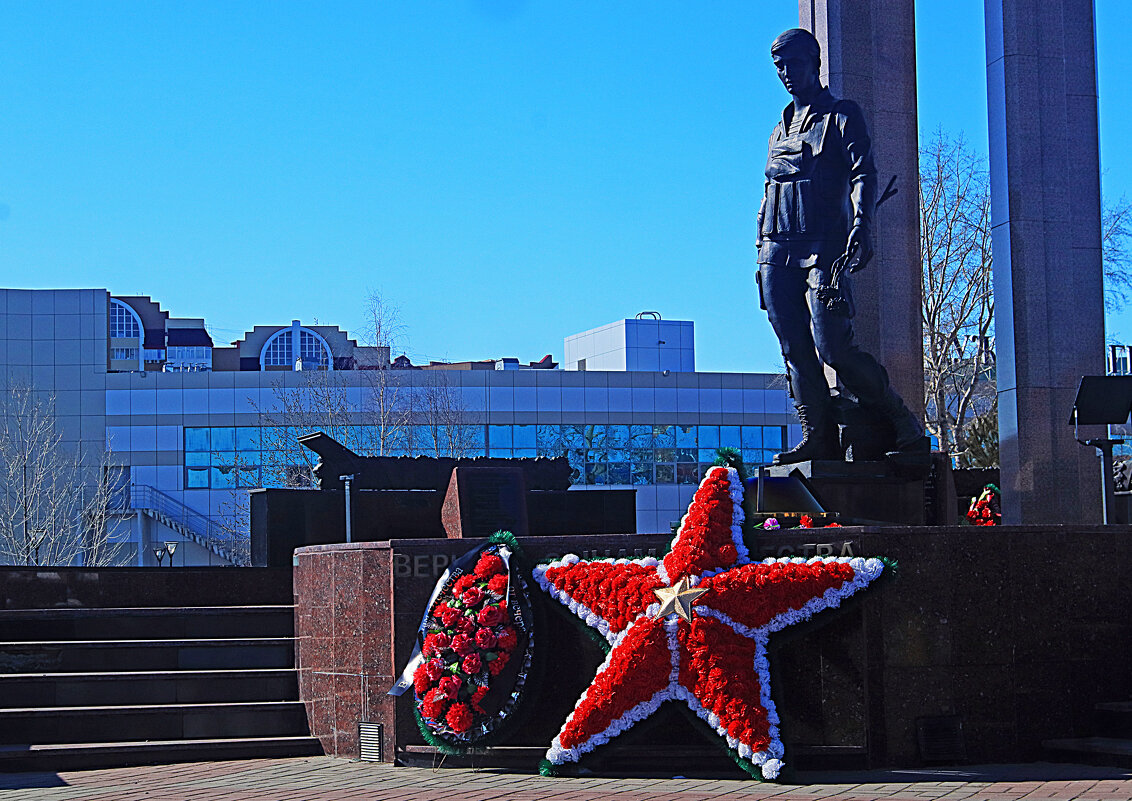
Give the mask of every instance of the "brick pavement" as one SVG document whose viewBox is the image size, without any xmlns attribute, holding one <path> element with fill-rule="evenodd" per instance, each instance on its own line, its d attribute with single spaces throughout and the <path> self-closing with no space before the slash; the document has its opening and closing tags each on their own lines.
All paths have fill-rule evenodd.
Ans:
<svg viewBox="0 0 1132 801">
<path fill-rule="evenodd" d="M 802 773 L 798 777 L 806 784 L 790 785 L 731 780 L 617 778 L 588 776 L 554 779 L 488 770 L 412 768 L 318 757 L 187 764 L 54 773 L 0 774 L 1 801 L 300 801 L 415 801 L 437 799 L 448 801 L 589 801 L 702 801 L 706 799 L 774 799 L 778 801 L 875 801 L 928 801 L 935 799 L 971 801 L 1060 800 L 1132 801 L 1132 770 L 1046 764 L 966 767 L 946 770 L 870 772 Z"/>
</svg>

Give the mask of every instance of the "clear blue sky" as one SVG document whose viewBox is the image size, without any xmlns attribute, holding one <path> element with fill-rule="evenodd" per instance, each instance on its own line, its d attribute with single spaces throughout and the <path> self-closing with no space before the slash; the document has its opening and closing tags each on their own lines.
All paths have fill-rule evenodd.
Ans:
<svg viewBox="0 0 1132 801">
<path fill-rule="evenodd" d="M 399 306 L 414 359 L 562 356 L 562 337 L 648 309 L 696 322 L 698 367 L 707 370 L 776 370 L 781 357 L 751 286 L 753 222 L 768 131 L 786 98 L 766 55 L 770 40 L 797 20 L 795 0 L 556 2 L 552 0 L 419 0 L 408 2 L 5 2 L 0 19 L 0 285 L 20 287 L 106 286 L 115 294 L 150 294 L 174 315 L 206 317 L 218 342 L 231 341 L 256 324 L 318 321 L 360 330 L 364 294 L 376 288 Z M 921 0 L 918 4 L 921 131 L 943 128 L 986 150 L 986 115 L 982 0 Z M 1108 195 L 1132 194 L 1132 162 L 1120 144 L 1132 128 L 1122 76 L 1132 75 L 1126 32 L 1132 28 L 1132 2 L 1098 0 L 1103 169 Z M 1132 313 L 1110 327 L 1132 336 Z"/>
</svg>

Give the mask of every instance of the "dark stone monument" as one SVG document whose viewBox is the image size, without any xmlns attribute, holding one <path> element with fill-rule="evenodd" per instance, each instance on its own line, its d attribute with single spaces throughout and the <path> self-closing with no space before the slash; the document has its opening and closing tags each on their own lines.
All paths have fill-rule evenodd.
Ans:
<svg viewBox="0 0 1132 801">
<path fill-rule="evenodd" d="M 870 138 L 861 109 L 853 101 L 835 98 L 820 81 L 821 47 L 811 32 L 794 28 L 781 34 L 771 46 L 771 55 L 783 85 L 792 96 L 772 134 L 768 148 L 764 197 L 758 215 L 759 296 L 781 345 L 788 372 L 790 388 L 802 427 L 803 439 L 793 450 L 775 456 L 776 465 L 845 458 L 838 423 L 853 429 L 856 421 L 834 406 L 823 365 L 836 372 L 841 392 L 840 406 L 850 405 L 849 394 L 864 413 L 860 432 L 850 435 L 857 450 L 922 454 L 926 466 L 929 447 L 922 426 L 890 384 L 886 370 L 856 343 L 852 320 L 856 312 L 848 275 L 866 267 L 874 254 L 872 229 L 875 207 L 888 196 L 877 197 L 877 175 Z"/>
<path fill-rule="evenodd" d="M 519 467 L 458 467 L 453 468 L 441 512 L 441 521 L 449 538 L 486 537 L 500 530 L 508 531 L 517 536 L 525 536 L 529 533 L 524 475 Z"/>
<path fill-rule="evenodd" d="M 1091 734 L 1094 703 L 1125 698 L 1132 674 L 1125 566 L 1132 557 L 1132 538 L 1107 526 L 859 528 L 783 530 L 763 537 L 751 557 L 886 556 L 899 562 L 899 575 L 819 619 L 797 636 L 771 635 L 774 692 L 790 763 L 801 768 L 918 767 L 930 759 L 916 737 L 921 724 L 959 716 L 960 742 L 972 764 L 1040 759 L 1043 740 Z M 433 765 L 438 753 L 424 742 L 413 718 L 411 692 L 398 698 L 385 695 L 411 654 L 423 608 L 440 573 L 478 541 L 431 539 L 331 545 L 299 549 L 294 574 L 296 652 L 301 696 L 307 707 L 312 735 L 320 737 L 328 754 L 358 759 L 358 722 L 384 723 L 385 759 Z M 541 631 L 554 670 L 530 693 L 527 720 L 507 741 L 474 756 L 477 765 L 535 770 L 550 741 L 603 660 L 602 650 L 537 590 L 531 595 L 546 615 Z M 650 727 L 643 723 L 586 757 L 587 768 L 640 773 L 645 765 L 685 774 L 722 773 L 730 763 L 713 742 L 695 732 L 678 712 Z M 528 558 L 545 562 L 570 551 L 586 559 L 662 554 L 670 535 L 528 538 L 522 543 Z"/>
<path fill-rule="evenodd" d="M 289 567 L 296 547 L 345 541 L 345 486 L 340 476 L 351 475 L 351 539 L 356 542 L 391 540 L 397 538 L 439 538 L 489 535 L 500 529 L 512 530 L 517 536 L 571 534 L 624 534 L 636 531 L 635 490 L 629 489 L 570 491 L 570 469 L 567 459 L 528 458 L 522 459 L 402 457 L 362 457 L 324 434 L 318 433 L 300 439 L 321 457 L 315 472 L 318 489 L 261 489 L 250 491 L 252 565 Z"/>
</svg>

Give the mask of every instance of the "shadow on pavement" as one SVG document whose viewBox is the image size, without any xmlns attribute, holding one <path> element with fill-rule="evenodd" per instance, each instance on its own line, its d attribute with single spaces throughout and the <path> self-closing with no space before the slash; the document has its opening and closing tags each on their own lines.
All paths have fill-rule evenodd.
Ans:
<svg viewBox="0 0 1132 801">
<path fill-rule="evenodd" d="M 27 773 L 0 774 L 0 790 L 15 789 L 44 788 L 61 787 L 70 786 L 58 774 L 50 772 L 29 772 Z"/>
<path fill-rule="evenodd" d="M 958 766 L 933 768 L 859 771 L 797 771 L 797 782 L 804 784 L 855 784 L 937 782 L 943 781 L 970 782 L 1071 781 L 1075 780 L 1132 779 L 1132 770 L 1125 768 L 1082 765 L 1078 764 L 1037 762 L 1023 764 Z"/>
</svg>

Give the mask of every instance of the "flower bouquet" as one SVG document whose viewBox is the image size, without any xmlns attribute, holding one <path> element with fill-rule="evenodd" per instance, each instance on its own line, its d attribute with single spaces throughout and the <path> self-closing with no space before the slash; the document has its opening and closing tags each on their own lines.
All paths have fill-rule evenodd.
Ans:
<svg viewBox="0 0 1132 801">
<path fill-rule="evenodd" d="M 519 701 L 531 663 L 533 644 L 529 597 L 525 580 L 512 568 L 513 548 L 495 541 L 473 551 L 456 561 L 437 585 L 418 634 L 419 656 L 411 677 L 422 731 L 431 744 L 459 751 L 482 743 L 512 715 Z"/>
</svg>

